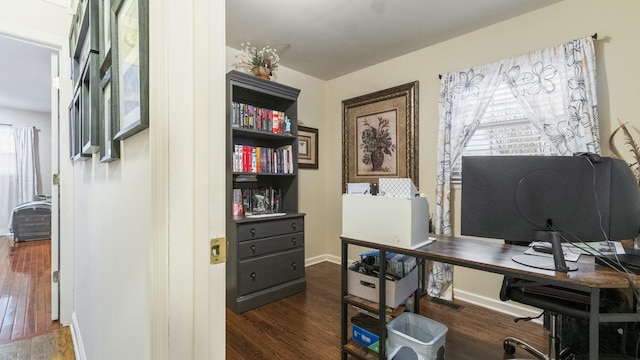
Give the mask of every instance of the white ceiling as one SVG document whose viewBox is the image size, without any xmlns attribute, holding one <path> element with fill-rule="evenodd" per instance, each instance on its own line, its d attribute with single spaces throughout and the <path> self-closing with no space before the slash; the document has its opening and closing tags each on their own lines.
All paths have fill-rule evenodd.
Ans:
<svg viewBox="0 0 640 360">
<path fill-rule="evenodd" d="M 259 0 L 226 0 L 226 45 L 238 50 L 245 41 L 259 48 L 269 45 L 278 50 L 281 65 L 324 80 L 328 80 L 485 27 L 561 1 L 556 0 L 271 0 L 266 2 Z"/>
<path fill-rule="evenodd" d="M 51 49 L 13 38 L 0 35 L 0 107 L 4 107 L 35 111 L 49 112 L 51 103 L 51 55 L 53 51 Z"/>
<path fill-rule="evenodd" d="M 268 44 L 277 49 L 281 59 L 281 65 L 324 80 L 328 80 L 408 53 L 561 1 L 557 0 L 271 0 L 267 2 L 259 0 L 226 0 L 226 46 L 238 49 L 244 41 L 260 48 Z M 0 35 L 0 106 L 37 111 L 50 111 L 50 49 Z M 45 0 L 67 8 L 67 0 Z"/>
</svg>

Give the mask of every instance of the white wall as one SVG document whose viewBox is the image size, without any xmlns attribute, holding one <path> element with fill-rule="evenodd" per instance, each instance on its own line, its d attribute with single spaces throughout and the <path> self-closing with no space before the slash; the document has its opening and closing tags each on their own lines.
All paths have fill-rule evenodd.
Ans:
<svg viewBox="0 0 640 360">
<path fill-rule="evenodd" d="M 34 126 L 35 145 L 37 150 L 36 154 L 37 182 L 38 182 L 37 193 L 42 194 L 51 195 L 51 164 L 52 160 L 51 151 L 51 114 L 48 112 L 39 112 L 0 107 L 0 123 L 6 124 Z"/>
</svg>

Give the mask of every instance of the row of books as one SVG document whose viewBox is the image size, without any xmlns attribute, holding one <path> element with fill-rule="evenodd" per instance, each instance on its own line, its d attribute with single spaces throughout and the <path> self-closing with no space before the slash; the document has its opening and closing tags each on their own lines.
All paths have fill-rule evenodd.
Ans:
<svg viewBox="0 0 640 360">
<path fill-rule="evenodd" d="M 282 196 L 280 188 L 266 187 L 265 188 L 253 189 L 233 189 L 232 213 L 234 217 L 241 217 L 246 215 L 265 214 L 278 212 L 282 211 Z"/>
<path fill-rule="evenodd" d="M 285 174 L 294 172 L 293 165 L 293 157 L 291 144 L 278 148 L 257 147 L 246 145 L 234 145 L 232 168 L 232 172 L 261 173 L 274 173 Z"/>
<path fill-rule="evenodd" d="M 386 255 L 387 259 L 386 266 L 387 273 L 399 279 L 400 279 L 407 275 L 417 266 L 417 258 L 406 255 L 387 252 Z M 379 269 L 380 260 L 379 258 L 379 250 L 368 250 L 360 253 L 361 262 L 370 257 L 374 257 L 374 268 Z"/>
<path fill-rule="evenodd" d="M 291 122 L 284 112 L 279 111 L 236 102 L 232 102 L 232 127 L 248 129 L 267 132 L 277 134 L 290 134 L 291 130 L 290 129 Z"/>
</svg>

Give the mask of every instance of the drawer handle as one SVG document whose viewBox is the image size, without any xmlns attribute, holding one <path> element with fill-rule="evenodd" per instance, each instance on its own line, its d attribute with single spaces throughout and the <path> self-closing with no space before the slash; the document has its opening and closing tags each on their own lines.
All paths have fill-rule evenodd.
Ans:
<svg viewBox="0 0 640 360">
<path fill-rule="evenodd" d="M 256 250 L 256 246 L 255 245 L 251 245 L 250 249 L 253 255 L 254 253 L 255 255 Z"/>
<path fill-rule="evenodd" d="M 291 240 L 291 243 L 294 245 L 296 245 L 296 241 L 297 242 L 295 237 L 294 236 Z"/>
<path fill-rule="evenodd" d="M 296 262 L 292 262 L 291 265 L 292 269 L 295 270 L 296 270 L 297 267 Z"/>
<path fill-rule="evenodd" d="M 253 271 L 250 275 L 250 276 L 253 282 L 254 281 L 256 280 L 256 273 L 254 272 Z"/>
<path fill-rule="evenodd" d="M 296 223 L 295 222 L 291 224 L 292 229 L 294 229 L 295 231 L 296 227 Z"/>
<path fill-rule="evenodd" d="M 251 228 L 250 231 L 251 235 L 254 236 L 255 236 L 256 231 L 255 228 Z"/>
</svg>

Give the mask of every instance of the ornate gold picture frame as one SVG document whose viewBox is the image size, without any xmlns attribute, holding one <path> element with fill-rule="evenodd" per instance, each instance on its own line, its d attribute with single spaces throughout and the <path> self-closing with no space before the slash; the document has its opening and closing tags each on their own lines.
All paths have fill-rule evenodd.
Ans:
<svg viewBox="0 0 640 360">
<path fill-rule="evenodd" d="M 418 103 L 418 81 L 413 82 L 342 101 L 343 115 L 343 142 L 342 191 L 345 191 L 347 183 L 362 182 L 377 183 L 379 178 L 383 177 L 392 178 L 411 178 L 415 185 L 418 186 Z"/>
</svg>

